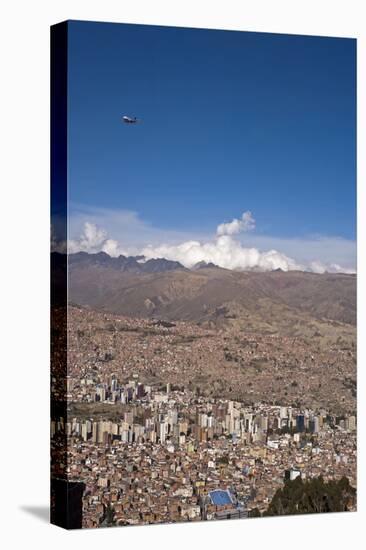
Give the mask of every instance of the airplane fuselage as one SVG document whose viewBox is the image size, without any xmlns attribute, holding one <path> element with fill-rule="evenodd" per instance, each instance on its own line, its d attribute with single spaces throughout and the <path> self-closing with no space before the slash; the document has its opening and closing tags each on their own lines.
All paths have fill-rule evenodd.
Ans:
<svg viewBox="0 0 366 550">
<path fill-rule="evenodd" d="M 137 122 L 137 118 L 136 117 L 132 118 L 131 117 L 123 116 L 122 119 L 125 123 L 129 124 L 133 124 Z"/>
</svg>

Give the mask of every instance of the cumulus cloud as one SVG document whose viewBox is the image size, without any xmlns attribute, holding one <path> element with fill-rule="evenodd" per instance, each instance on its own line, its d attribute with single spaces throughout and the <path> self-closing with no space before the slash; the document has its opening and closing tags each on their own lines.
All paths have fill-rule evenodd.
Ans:
<svg viewBox="0 0 366 550">
<path fill-rule="evenodd" d="M 125 250 L 134 255 L 138 254 L 141 248 L 148 243 L 157 245 L 163 242 L 168 242 L 177 244 L 192 238 L 206 239 L 209 236 L 198 233 L 194 228 L 191 233 L 164 229 L 156 227 L 142 219 L 137 212 L 129 210 L 116 208 L 93 207 L 75 203 L 70 203 L 69 226 L 69 238 L 78 241 L 81 234 L 84 230 L 86 223 L 92 224 L 99 228 L 103 228 L 112 238 L 123 244 Z"/>
<path fill-rule="evenodd" d="M 343 267 L 336 263 L 326 264 L 320 261 L 312 261 L 309 265 L 309 271 L 321 274 L 326 272 L 333 273 L 337 273 L 354 274 L 355 270 L 351 268 L 347 268 Z"/>
<path fill-rule="evenodd" d="M 315 237 L 311 239 L 282 239 L 247 233 L 255 229 L 255 220 L 250 211 L 244 212 L 240 219 L 218 225 L 215 238 L 203 237 L 198 240 L 190 238 L 189 234 L 181 234 L 179 240 L 176 232 L 171 233 L 152 227 L 151 237 L 148 241 L 148 226 L 133 213 L 115 211 L 112 217 L 117 226 L 118 217 L 122 222 L 123 232 L 113 231 L 114 237 L 117 232 L 118 240 L 109 237 L 109 231 L 99 224 L 89 221 L 84 221 L 79 236 L 68 241 L 68 249 L 70 253 L 81 251 L 92 253 L 103 251 L 114 257 L 121 255 L 143 255 L 146 259 L 161 258 L 177 261 L 189 269 L 199 262 L 213 263 L 223 268 L 234 270 L 257 270 L 266 271 L 280 269 L 284 271 L 299 270 L 317 273 L 355 273 L 354 265 L 355 243 L 351 241 L 334 237 Z M 144 243 L 138 244 L 134 237 L 134 229 L 139 233 L 139 239 L 144 235 Z M 97 215 L 102 216 L 99 210 Z"/>
<path fill-rule="evenodd" d="M 90 222 L 85 222 L 83 230 L 79 238 L 75 240 L 71 239 L 68 243 L 68 249 L 69 253 L 73 253 L 82 251 L 89 253 L 96 253 L 101 251 L 105 252 L 111 256 L 117 256 L 126 254 L 126 252 L 122 249 L 117 241 L 109 238 L 106 230 Z"/>
<path fill-rule="evenodd" d="M 256 248 L 260 250 L 279 250 L 287 256 L 292 258 L 296 258 L 297 262 L 307 266 L 314 262 L 314 266 L 321 264 L 323 269 L 336 264 L 346 269 L 355 271 L 356 261 L 356 243 L 352 240 L 336 236 L 316 235 L 312 235 L 304 237 L 274 237 L 267 235 L 251 233 L 246 233 L 243 237 L 239 237 L 242 243 L 249 248 Z"/>
<path fill-rule="evenodd" d="M 178 261 L 186 267 L 190 268 L 199 262 L 204 261 L 208 263 L 211 262 L 221 267 L 234 270 L 240 270 L 255 269 L 268 270 L 281 269 L 285 271 L 304 268 L 292 259 L 274 249 L 266 252 L 261 252 L 257 249 L 253 248 L 246 248 L 238 241 L 234 239 L 229 235 L 223 235 L 218 237 L 213 242 L 201 243 L 198 241 L 191 241 L 185 242 L 179 245 L 161 245 L 157 247 L 149 246 L 142 249 L 141 253 L 148 259 L 153 258 L 165 257 L 166 259 Z"/>
<path fill-rule="evenodd" d="M 231 222 L 225 223 L 218 225 L 217 230 L 217 235 L 219 236 L 228 235 L 232 235 L 253 230 L 255 227 L 255 220 L 252 215 L 251 211 L 247 211 L 242 214 L 241 220 L 234 218 Z"/>
</svg>

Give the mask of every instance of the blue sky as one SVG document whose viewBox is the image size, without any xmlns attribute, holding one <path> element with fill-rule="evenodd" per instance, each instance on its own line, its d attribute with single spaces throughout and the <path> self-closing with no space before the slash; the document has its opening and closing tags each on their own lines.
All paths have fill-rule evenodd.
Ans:
<svg viewBox="0 0 366 550">
<path fill-rule="evenodd" d="M 256 219 L 255 235 L 277 239 L 305 239 L 332 237 L 353 241 L 355 237 L 356 182 L 355 178 L 356 40 L 329 38 L 82 22 L 69 22 L 69 195 L 73 211 L 92 212 L 97 209 L 134 213 L 145 228 L 173 234 L 205 235 L 214 234 L 217 225 L 239 217 L 248 209 Z M 121 123 L 122 114 L 138 116 L 143 121 L 135 126 Z"/>
</svg>

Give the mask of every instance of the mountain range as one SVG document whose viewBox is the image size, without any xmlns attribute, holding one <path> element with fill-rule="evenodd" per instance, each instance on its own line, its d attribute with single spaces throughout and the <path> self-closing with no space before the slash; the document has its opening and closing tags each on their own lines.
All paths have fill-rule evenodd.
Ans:
<svg viewBox="0 0 366 550">
<path fill-rule="evenodd" d="M 356 325 L 356 276 L 343 274 L 317 274 L 298 271 L 244 272 L 232 271 L 201 262 L 190 270 L 179 263 L 162 258 L 146 260 L 142 256 L 130 257 L 121 256 L 114 258 L 103 252 L 92 254 L 81 252 L 68 255 L 68 299 L 72 303 L 127 316 L 169 320 L 185 320 L 209 326 L 226 327 L 233 326 L 247 330 L 267 332 L 304 333 L 310 335 L 326 324 L 329 330 L 329 323 L 345 325 Z M 58 253 L 52 253 L 53 274 L 66 268 L 66 256 Z"/>
</svg>

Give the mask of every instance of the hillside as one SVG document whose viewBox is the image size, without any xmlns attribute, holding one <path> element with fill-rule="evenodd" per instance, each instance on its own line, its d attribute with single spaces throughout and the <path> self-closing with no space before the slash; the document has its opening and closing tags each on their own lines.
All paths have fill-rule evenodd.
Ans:
<svg viewBox="0 0 366 550">
<path fill-rule="evenodd" d="M 92 255 L 81 253 L 69 256 L 69 301 L 84 306 L 133 317 L 192 321 L 208 327 L 220 327 L 241 326 L 246 330 L 274 333 L 281 332 L 296 335 L 310 336 L 331 330 L 336 332 L 335 327 L 349 330 L 356 322 L 356 276 L 340 274 L 317 274 L 297 271 L 247 272 L 230 271 L 213 266 L 202 266 L 198 269 L 188 270 L 178 263 L 162 259 L 140 262 L 135 258 L 111 258 L 103 253 Z"/>
</svg>

